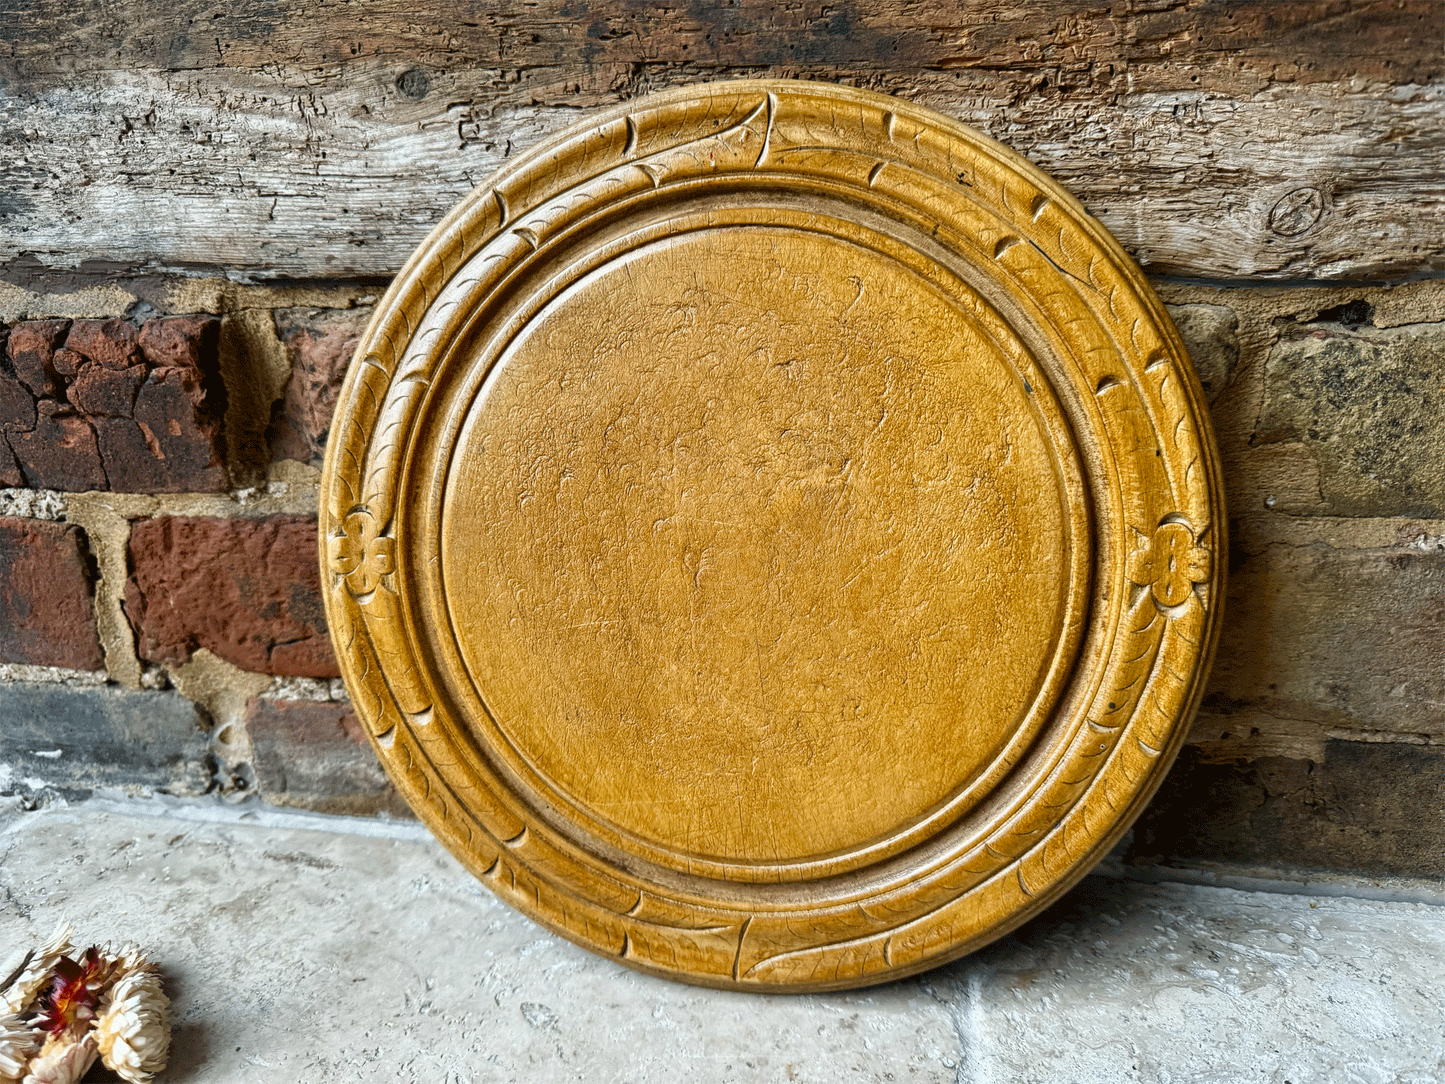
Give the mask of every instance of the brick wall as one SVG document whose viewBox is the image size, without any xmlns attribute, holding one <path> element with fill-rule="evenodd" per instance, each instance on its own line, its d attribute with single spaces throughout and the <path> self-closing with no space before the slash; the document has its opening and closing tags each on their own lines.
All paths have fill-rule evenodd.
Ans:
<svg viewBox="0 0 1445 1084">
<path fill-rule="evenodd" d="M 283 291 L 226 287 L 211 312 L 99 318 L 17 320 L 8 325 L 0 377 L 0 456 L 9 472 L 0 500 L 0 788 L 33 800 L 115 787 L 194 795 L 212 791 L 330 812 L 406 814 L 365 744 L 338 679 L 319 595 L 314 524 L 318 469 L 339 381 L 375 296 L 360 288 L 331 288 L 322 305 L 299 306 Z M 1445 468 L 1445 282 L 1422 282 L 1391 288 L 1234 288 L 1158 283 L 1186 338 L 1212 404 L 1226 470 L 1232 537 L 1226 628 L 1208 695 L 1181 760 L 1133 836 L 1136 858 L 1445 876 Z"/>
<path fill-rule="evenodd" d="M 332 405 L 367 308 L 348 295 L 340 309 L 253 309 L 226 313 L 26 319 L 0 330 L 0 733 L 0 789 L 34 801 L 54 794 L 79 798 L 101 787 L 195 795 L 211 792 L 330 812 L 407 814 L 372 755 L 348 705 L 326 629 L 317 571 L 316 486 Z M 239 417 L 227 408 L 239 400 L 251 414 Z"/>
</svg>

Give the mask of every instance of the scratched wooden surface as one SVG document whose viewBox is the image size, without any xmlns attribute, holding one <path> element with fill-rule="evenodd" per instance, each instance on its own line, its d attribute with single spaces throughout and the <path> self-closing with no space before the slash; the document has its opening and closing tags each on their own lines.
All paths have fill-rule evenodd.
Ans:
<svg viewBox="0 0 1445 1084">
<path fill-rule="evenodd" d="M 510 0 L 462 9 L 432 0 L 354 4 L 334 1 L 243 4 L 4 0 L 0 5 L 0 264 L 11 281 L 34 279 L 45 268 L 180 270 L 211 267 L 248 277 L 390 277 L 446 209 L 511 155 L 564 126 L 580 109 L 618 102 L 649 88 L 738 76 L 799 76 L 846 82 L 899 95 L 976 125 L 1027 155 L 1077 194 L 1151 274 L 1226 280 L 1354 280 L 1411 277 L 1445 268 L 1445 7 L 1431 0 L 1233 4 L 1210 2 L 892 4 L 885 1 L 655 5 L 625 0 Z"/>
<path fill-rule="evenodd" d="M 478 189 L 429 237 L 379 304 L 340 394 L 321 486 L 324 594 L 333 641 L 354 705 L 398 789 L 437 836 L 499 895 L 565 936 L 647 972 L 736 988 L 834 989 L 905 976 L 980 947 L 1059 897 L 1127 830 L 1182 745 L 1218 636 L 1225 546 L 1221 478 L 1202 393 L 1163 307 L 1134 266 L 1057 184 L 1002 147 L 894 97 L 777 79 L 687 87 L 597 115 Z"/>
</svg>

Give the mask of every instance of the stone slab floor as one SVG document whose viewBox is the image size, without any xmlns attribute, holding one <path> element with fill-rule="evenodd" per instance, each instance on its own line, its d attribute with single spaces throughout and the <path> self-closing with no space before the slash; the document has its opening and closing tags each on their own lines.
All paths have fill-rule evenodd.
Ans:
<svg viewBox="0 0 1445 1084">
<path fill-rule="evenodd" d="M 45 935 L 65 915 L 86 940 L 135 939 L 154 950 L 175 1003 L 174 1053 L 164 1080 L 237 1084 L 272 1082 L 586 1082 L 592 1084 L 882 1081 L 979 1084 L 1253 1084 L 1423 1084 L 1445 1081 L 1445 907 L 1427 890 L 1371 885 L 1261 891 L 1095 874 L 1042 918 L 972 957 L 922 977 L 845 995 L 761 996 L 701 990 L 643 976 L 573 947 L 496 902 L 417 827 L 180 802 L 96 800 L 28 812 L 13 805 L 0 811 L 0 952 Z"/>
</svg>

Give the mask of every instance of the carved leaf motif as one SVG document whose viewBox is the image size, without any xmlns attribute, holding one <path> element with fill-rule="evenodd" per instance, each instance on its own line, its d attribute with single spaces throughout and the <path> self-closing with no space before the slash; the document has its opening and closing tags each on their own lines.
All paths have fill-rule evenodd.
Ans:
<svg viewBox="0 0 1445 1084">
<path fill-rule="evenodd" d="M 391 734 L 405 722 L 386 683 L 370 638 L 362 631 L 354 613 L 344 601 L 331 609 L 338 617 L 332 624 L 338 654 L 351 681 L 349 691 L 358 714 L 374 737 Z M 338 591 L 345 592 L 344 586 Z"/>
<path fill-rule="evenodd" d="M 1206 609 L 1199 597 L 1191 590 L 1186 594 L 1184 602 L 1172 611 L 1160 652 L 1160 663 L 1145 700 L 1131 725 L 1135 738 L 1149 754 L 1158 755 L 1165 747 L 1176 724 L 1178 705 L 1186 701 L 1197 677 L 1189 662 L 1198 655 L 1205 630 Z"/>
<path fill-rule="evenodd" d="M 334 482 L 332 490 L 328 495 L 327 512 L 331 520 L 340 521 L 361 502 L 361 477 L 371 433 L 361 420 L 373 415 L 383 401 L 390 374 L 374 350 L 353 365 L 349 395 L 336 412 L 339 424 L 333 428 L 328 447 Z"/>
<path fill-rule="evenodd" d="M 1133 713 L 1154 666 L 1162 637 L 1164 621 L 1146 593 L 1141 592 L 1130 609 L 1121 628 L 1114 664 L 1104 689 L 1096 699 L 1095 707 L 1089 718 L 1100 728 L 1116 729 L 1126 723 Z"/>
<path fill-rule="evenodd" d="M 387 684 L 400 709 L 409 716 L 421 715 L 431 708 L 432 700 L 421 678 L 400 620 L 400 604 L 393 590 L 381 587 L 362 599 L 358 599 L 368 632 Z"/>
<path fill-rule="evenodd" d="M 1204 467 L 1204 452 L 1200 442 L 1198 418 L 1201 412 L 1181 375 L 1179 363 L 1172 361 L 1151 366 L 1144 385 L 1158 405 L 1154 424 L 1160 429 L 1160 443 L 1170 467 L 1171 484 L 1178 507 L 1190 523 L 1202 524 L 1196 538 L 1205 537 L 1210 516 L 1208 474 Z M 1158 357 L 1168 356 L 1161 343 Z"/>
</svg>

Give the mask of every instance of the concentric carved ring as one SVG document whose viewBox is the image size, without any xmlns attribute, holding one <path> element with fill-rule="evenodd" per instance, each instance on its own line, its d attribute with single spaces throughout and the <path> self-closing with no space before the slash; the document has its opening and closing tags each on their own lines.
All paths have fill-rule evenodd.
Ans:
<svg viewBox="0 0 1445 1084">
<path fill-rule="evenodd" d="M 745 988 L 826 989 L 885 981 L 958 956 L 1009 930 L 1065 891 L 1118 839 L 1162 779 L 1197 701 L 1218 628 L 1223 523 L 1218 467 L 1196 380 L 1164 309 L 1120 247 L 1056 184 L 1006 148 L 932 112 L 877 94 L 802 82 L 740 82 L 673 90 L 594 117 L 515 161 L 461 203 L 417 251 L 380 304 L 345 382 L 328 450 L 320 516 L 328 615 L 350 693 L 395 784 L 441 841 L 503 898 L 564 936 L 641 969 L 699 983 Z"/>
</svg>

